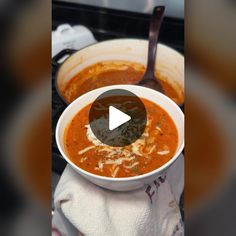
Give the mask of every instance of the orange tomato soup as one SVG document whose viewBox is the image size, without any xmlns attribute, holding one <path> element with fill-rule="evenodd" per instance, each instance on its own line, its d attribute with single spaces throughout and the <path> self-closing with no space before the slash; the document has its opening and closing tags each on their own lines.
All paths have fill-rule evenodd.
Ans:
<svg viewBox="0 0 236 236">
<path fill-rule="evenodd" d="M 142 64 L 132 62 L 124 61 L 107 61 L 98 63 L 86 68 L 80 72 L 66 84 L 62 90 L 62 94 L 66 99 L 67 101 L 71 102 L 83 94 L 89 91 L 102 87 L 111 85 L 124 84 L 137 84 L 142 78 L 146 69 Z M 180 85 L 175 83 L 174 87 L 169 83 L 166 78 L 157 71 L 156 76 L 160 81 L 163 87 L 165 94 L 178 104 L 182 104 L 184 100 L 184 95 Z"/>
<path fill-rule="evenodd" d="M 90 138 L 91 137 L 89 123 L 89 111 L 91 104 L 88 105 L 78 112 L 67 127 L 64 137 L 64 142 L 67 153 L 72 162 L 76 164 L 79 167 L 91 173 L 103 176 L 118 178 L 123 177 L 130 177 L 144 174 L 154 170 L 160 167 L 170 160 L 175 154 L 178 144 L 178 134 L 177 129 L 172 119 L 166 111 L 154 103 L 148 100 L 141 98 L 146 108 L 147 114 L 147 124 L 143 135 L 133 143 L 124 147 L 114 147 L 103 144 L 99 145 Z"/>
</svg>

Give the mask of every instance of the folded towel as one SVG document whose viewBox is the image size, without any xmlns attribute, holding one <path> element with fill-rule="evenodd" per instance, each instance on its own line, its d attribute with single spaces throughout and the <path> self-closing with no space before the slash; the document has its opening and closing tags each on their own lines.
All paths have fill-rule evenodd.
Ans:
<svg viewBox="0 0 236 236">
<path fill-rule="evenodd" d="M 67 235 L 71 236 L 75 235 L 102 236 L 141 236 L 145 235 L 152 236 L 161 236 L 184 235 L 184 230 L 179 207 L 180 196 L 183 190 L 184 182 L 184 159 L 182 155 L 165 173 L 150 184 L 138 190 L 127 192 L 115 192 L 101 188 L 91 183 L 78 174 L 68 164 L 62 175 L 54 195 L 55 203 L 55 212 L 52 222 L 53 226 L 52 230 L 54 235 Z"/>
</svg>

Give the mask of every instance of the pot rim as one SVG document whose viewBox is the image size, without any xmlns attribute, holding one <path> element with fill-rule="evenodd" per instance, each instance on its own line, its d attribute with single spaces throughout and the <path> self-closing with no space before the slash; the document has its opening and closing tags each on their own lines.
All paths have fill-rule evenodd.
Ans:
<svg viewBox="0 0 236 236">
<path fill-rule="evenodd" d="M 67 61 L 70 58 L 76 54 L 79 53 L 84 50 L 95 45 L 97 45 L 104 44 L 108 42 L 121 41 L 128 41 L 126 40 L 137 41 L 148 42 L 148 40 L 146 39 L 128 38 L 121 38 L 117 39 L 111 39 L 99 42 L 97 42 L 93 44 L 88 45 L 72 53 L 61 63 L 57 69 L 55 76 L 55 82 L 54 80 L 55 86 L 57 93 L 63 102 L 67 105 L 71 104 L 70 103 L 70 102 L 66 100 L 66 99 L 62 94 L 59 88 L 58 81 L 58 76 L 60 71 L 62 67 Z M 162 43 L 158 43 L 158 44 L 167 48 L 174 51 L 176 53 L 183 57 L 184 57 L 184 55 L 178 51 L 165 44 Z"/>
</svg>

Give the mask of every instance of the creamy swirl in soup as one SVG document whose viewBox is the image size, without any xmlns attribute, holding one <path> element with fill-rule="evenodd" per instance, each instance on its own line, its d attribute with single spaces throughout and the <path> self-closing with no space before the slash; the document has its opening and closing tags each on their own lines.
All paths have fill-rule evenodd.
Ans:
<svg viewBox="0 0 236 236">
<path fill-rule="evenodd" d="M 77 166 L 87 171 L 98 175 L 117 178 L 124 177 L 130 177 L 144 174 L 154 170 L 160 167 L 170 160 L 175 154 L 178 144 L 178 134 L 177 129 L 172 119 L 166 111 L 156 104 L 146 99 L 142 98 L 141 99 L 145 106 L 147 113 L 147 124 L 143 135 L 133 143 L 124 147 L 115 147 L 106 145 L 100 142 L 92 133 L 89 123 L 89 111 L 92 105 L 90 104 L 86 106 L 78 112 L 67 127 L 64 137 L 64 142 L 68 156 Z"/>
</svg>

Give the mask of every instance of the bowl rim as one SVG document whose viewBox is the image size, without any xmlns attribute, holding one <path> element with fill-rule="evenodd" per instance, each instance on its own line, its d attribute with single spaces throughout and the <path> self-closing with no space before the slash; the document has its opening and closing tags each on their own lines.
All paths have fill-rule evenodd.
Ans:
<svg viewBox="0 0 236 236">
<path fill-rule="evenodd" d="M 183 113 L 177 104 L 168 97 L 165 95 L 159 92 L 152 89 L 140 86 L 135 85 L 131 85 L 122 84 L 118 85 L 115 85 L 107 86 L 90 91 L 82 95 L 73 101 L 63 112 L 57 122 L 55 135 L 56 137 L 56 142 L 59 150 L 63 157 L 67 162 L 69 164 L 75 169 L 82 173 L 84 175 L 101 180 L 105 181 L 116 182 L 136 181 L 142 179 L 144 179 L 158 173 L 162 172 L 173 164 L 181 154 L 184 147 L 184 137 L 180 144 L 180 145 L 175 154 L 170 160 L 160 167 L 154 170 L 144 174 L 136 176 L 128 177 L 124 177 L 116 178 L 98 175 L 87 171 L 74 164 L 70 159 L 68 155 L 62 150 L 59 139 L 59 130 L 63 119 L 74 104 L 85 97 L 89 96 L 94 93 L 99 92 L 110 89 L 124 89 L 135 88 L 133 89 L 140 88 L 146 90 L 152 93 L 158 93 L 161 97 L 165 99 L 173 105 L 182 118 L 184 123 L 184 115 Z M 184 129 L 183 132 L 184 134 Z"/>
</svg>

